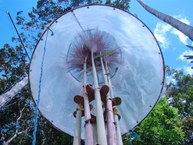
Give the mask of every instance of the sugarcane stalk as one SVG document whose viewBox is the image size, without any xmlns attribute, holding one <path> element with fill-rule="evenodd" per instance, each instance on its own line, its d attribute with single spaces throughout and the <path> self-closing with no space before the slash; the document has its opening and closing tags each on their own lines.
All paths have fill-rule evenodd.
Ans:
<svg viewBox="0 0 193 145">
<path fill-rule="evenodd" d="M 82 106 L 79 105 L 79 107 L 76 114 L 76 125 L 74 137 L 73 141 L 73 145 L 81 145 L 81 124 L 82 110 L 81 111 Z"/>
<path fill-rule="evenodd" d="M 117 138 L 117 145 L 123 145 L 123 143 L 121 133 L 119 122 L 118 115 L 114 115 L 114 117 L 116 125 L 116 132 L 117 136 L 116 134 Z"/>
<path fill-rule="evenodd" d="M 97 145 L 98 144 L 97 139 L 97 127 L 95 122 L 93 125 L 92 123 L 93 129 L 93 139 L 94 145 Z"/>
<path fill-rule="evenodd" d="M 108 93 L 107 97 L 106 112 L 107 129 L 107 136 L 108 144 L 111 145 L 116 145 L 116 140 L 115 140 L 116 138 L 114 121 L 113 114 L 112 102 L 111 98 L 112 98 Z M 103 58 L 101 56 L 101 65 L 104 78 L 105 84 L 105 85 L 109 85 L 108 80 L 108 75 L 104 66 Z"/>
<path fill-rule="evenodd" d="M 92 49 L 91 54 L 92 67 L 93 73 L 94 89 L 95 98 L 96 102 L 96 112 L 97 128 L 97 132 L 98 144 L 101 145 L 107 145 L 107 141 L 105 127 L 104 118 L 103 114 L 102 103 L 100 93 L 100 87 L 99 89 L 97 74 L 94 60 L 93 51 Z"/>
<path fill-rule="evenodd" d="M 84 101 L 84 105 L 85 121 L 86 119 L 85 124 L 85 145 L 93 145 L 93 134 L 92 125 L 90 121 L 91 117 L 90 109 L 89 104 L 89 100 L 88 96 L 86 92 L 87 78 L 87 58 L 85 58 L 84 67 L 84 72 L 83 81 L 84 91 L 83 95 Z"/>
<path fill-rule="evenodd" d="M 114 120 L 116 124 L 116 135 L 117 145 L 123 145 L 123 143 L 120 129 L 119 120 L 117 115 L 114 115 Z M 109 87 L 110 93 L 110 97 L 113 98 L 114 96 L 113 90 L 110 78 L 110 74 L 107 63 L 105 61 L 105 66 L 107 74 L 108 74 L 107 77 Z"/>
</svg>

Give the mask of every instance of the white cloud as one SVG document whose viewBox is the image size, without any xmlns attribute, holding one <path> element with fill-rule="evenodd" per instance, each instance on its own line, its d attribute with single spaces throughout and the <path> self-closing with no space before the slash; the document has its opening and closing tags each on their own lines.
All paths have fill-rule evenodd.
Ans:
<svg viewBox="0 0 193 145">
<path fill-rule="evenodd" d="M 182 60 L 183 61 L 187 61 L 189 62 L 192 61 L 187 59 L 183 56 L 188 55 L 192 55 L 193 57 L 193 51 L 189 50 L 185 51 L 180 55 L 178 59 Z"/>
<path fill-rule="evenodd" d="M 191 75 L 192 76 L 193 74 L 193 70 L 190 66 L 185 68 L 184 69 L 186 73 Z"/>
<path fill-rule="evenodd" d="M 188 41 L 188 37 L 181 32 L 176 29 L 173 28 L 172 33 L 176 35 L 177 35 L 181 42 L 185 44 L 185 45 L 189 44 L 186 42 Z M 181 15 L 177 15 L 179 16 L 174 16 L 175 18 L 184 23 L 190 25 L 190 23 L 187 19 L 186 17 L 182 17 Z"/>
<path fill-rule="evenodd" d="M 186 75 L 187 74 L 191 74 L 189 75 L 193 76 L 193 71 L 192 66 L 193 68 L 193 63 L 191 63 L 192 59 L 188 59 L 185 57 L 183 56 L 189 55 L 193 56 L 193 51 L 191 50 L 187 50 L 183 52 L 178 58 L 179 59 L 185 62 L 186 62 L 186 63 L 183 68 L 182 68 Z"/>
<path fill-rule="evenodd" d="M 174 33 L 172 34 L 177 35 L 181 42 L 186 45 L 188 44 L 187 41 L 188 41 L 188 37 L 186 36 L 181 32 L 175 29 L 172 29 L 174 30 L 170 33 Z"/>
<path fill-rule="evenodd" d="M 172 27 L 170 25 L 163 23 L 159 23 L 161 22 L 157 23 L 156 27 L 154 31 L 154 34 L 156 38 L 160 44 L 162 48 L 168 48 L 169 44 L 169 41 L 167 37 L 167 33 L 171 30 Z"/>
<path fill-rule="evenodd" d="M 154 31 L 154 34 L 156 38 L 160 44 L 162 48 L 166 48 L 165 49 L 169 47 L 169 42 L 168 33 L 174 34 L 174 35 L 178 36 L 179 40 L 184 44 L 187 45 L 188 37 L 186 36 L 181 32 L 174 28 L 168 24 L 163 22 L 160 22 L 156 24 L 156 27 Z M 172 16 L 179 20 L 189 25 L 190 25 L 190 23 L 187 19 L 186 17 L 182 17 L 181 15 L 176 15 L 178 16 Z"/>
<path fill-rule="evenodd" d="M 175 18 L 186 24 L 190 25 L 190 21 L 185 17 L 182 16 L 182 15 L 178 15 L 173 17 Z"/>
</svg>

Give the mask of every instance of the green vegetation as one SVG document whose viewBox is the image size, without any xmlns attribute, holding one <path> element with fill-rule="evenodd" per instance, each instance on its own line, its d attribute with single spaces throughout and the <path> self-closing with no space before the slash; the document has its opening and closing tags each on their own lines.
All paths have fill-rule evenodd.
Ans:
<svg viewBox="0 0 193 145">
<path fill-rule="evenodd" d="M 135 131 L 139 134 L 140 134 L 140 138 L 135 140 L 133 144 L 140 145 L 162 145 L 166 144 L 175 145 L 180 145 L 183 143 L 184 139 L 184 133 L 182 129 L 183 128 L 182 123 L 179 118 L 178 111 L 177 109 L 169 105 L 166 98 L 162 98 L 153 110 L 143 122 L 138 126 L 137 127 Z"/>
</svg>

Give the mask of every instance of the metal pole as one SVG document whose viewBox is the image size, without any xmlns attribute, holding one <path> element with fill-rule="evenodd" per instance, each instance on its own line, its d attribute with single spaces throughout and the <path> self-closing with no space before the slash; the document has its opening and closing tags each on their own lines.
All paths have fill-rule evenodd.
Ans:
<svg viewBox="0 0 193 145">
<path fill-rule="evenodd" d="M 108 94 L 107 99 L 106 110 L 107 114 L 106 118 L 107 122 L 107 136 L 108 144 L 111 145 L 116 145 L 116 139 L 115 128 L 113 114 L 112 101 L 111 98 L 113 97 Z M 105 69 L 102 57 L 101 58 L 101 65 L 102 69 L 105 82 L 106 85 L 109 85 L 108 81 L 108 77 L 107 77 L 108 75 Z"/>
<path fill-rule="evenodd" d="M 81 124 L 82 110 L 82 106 L 79 106 L 79 107 L 76 114 L 76 125 L 74 137 L 73 141 L 73 145 L 81 145 Z"/>
<path fill-rule="evenodd" d="M 85 121 L 85 145 L 93 145 L 93 134 L 92 125 L 90 121 L 91 117 L 89 104 L 89 100 L 88 96 L 86 92 L 87 74 L 86 69 L 87 71 L 87 58 L 85 58 L 84 69 L 83 84 L 84 89 L 83 91 L 84 105 Z"/>
<path fill-rule="evenodd" d="M 23 42 L 17 29 L 12 18 L 10 13 L 8 11 L 8 15 L 15 29 L 21 43 L 23 47 L 28 58 L 30 61 L 30 57 L 27 51 Z"/>
<path fill-rule="evenodd" d="M 94 87 L 94 91 L 96 103 L 96 114 L 97 126 L 97 130 L 98 144 L 101 145 L 107 145 L 107 141 L 105 128 L 104 119 L 102 105 L 100 93 L 100 87 L 99 89 L 97 74 L 94 60 L 93 51 L 92 49 L 91 53 L 91 57 L 92 65 L 93 73 Z"/>
</svg>

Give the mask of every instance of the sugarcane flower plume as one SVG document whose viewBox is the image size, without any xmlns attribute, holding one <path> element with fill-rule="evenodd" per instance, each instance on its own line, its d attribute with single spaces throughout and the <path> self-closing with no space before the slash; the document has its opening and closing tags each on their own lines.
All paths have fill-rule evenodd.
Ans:
<svg viewBox="0 0 193 145">
<path fill-rule="evenodd" d="M 83 70 L 83 65 L 85 61 L 85 57 L 86 59 L 87 65 L 87 69 L 88 71 L 92 67 L 91 58 L 91 53 L 92 51 L 94 55 L 95 63 L 96 67 L 99 68 L 101 67 L 101 62 L 100 58 L 102 57 L 104 61 L 108 64 L 109 67 L 117 65 L 120 63 L 120 58 L 121 54 L 120 53 L 120 49 L 116 42 L 116 41 L 113 36 L 106 32 L 98 30 L 99 29 L 93 29 L 91 30 L 87 30 L 78 34 L 74 39 L 70 45 L 67 57 L 67 62 L 70 70 L 74 70 L 75 68 L 78 72 L 79 71 Z"/>
</svg>

